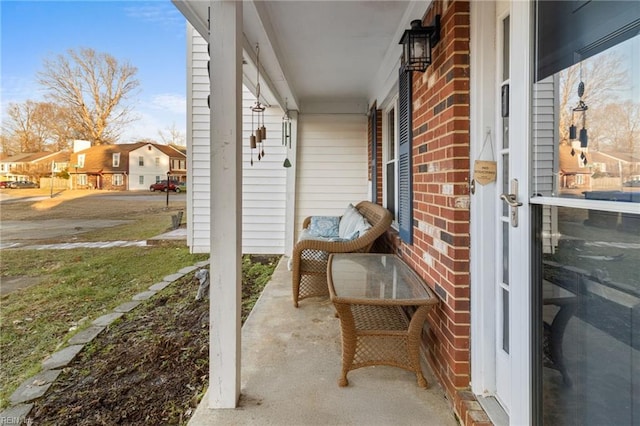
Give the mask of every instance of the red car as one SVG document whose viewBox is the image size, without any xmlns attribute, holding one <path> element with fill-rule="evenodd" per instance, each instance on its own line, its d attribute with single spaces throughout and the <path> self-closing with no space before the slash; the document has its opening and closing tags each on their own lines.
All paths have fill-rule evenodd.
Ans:
<svg viewBox="0 0 640 426">
<path fill-rule="evenodd" d="M 9 186 L 10 182 L 11 181 L 0 181 L 0 188 L 7 188 Z"/>
<path fill-rule="evenodd" d="M 151 192 L 157 191 L 161 191 L 166 192 L 167 190 L 167 180 L 163 180 L 161 181 L 151 185 L 149 189 L 150 189 Z M 180 182 L 172 180 L 171 180 L 169 184 L 169 190 L 176 192 L 181 192 L 180 186 Z"/>
</svg>

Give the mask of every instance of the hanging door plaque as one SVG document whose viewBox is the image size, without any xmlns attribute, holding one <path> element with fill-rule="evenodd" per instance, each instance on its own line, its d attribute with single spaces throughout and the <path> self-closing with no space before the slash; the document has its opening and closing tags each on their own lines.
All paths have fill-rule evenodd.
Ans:
<svg viewBox="0 0 640 426">
<path fill-rule="evenodd" d="M 477 183 L 484 185 L 496 181 L 497 173 L 497 164 L 495 161 L 475 160 L 474 165 L 474 178 Z"/>
</svg>

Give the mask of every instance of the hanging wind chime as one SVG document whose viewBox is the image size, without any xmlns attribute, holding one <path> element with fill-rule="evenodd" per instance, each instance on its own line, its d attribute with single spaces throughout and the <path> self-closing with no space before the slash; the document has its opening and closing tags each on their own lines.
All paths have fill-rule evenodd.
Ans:
<svg viewBox="0 0 640 426">
<path fill-rule="evenodd" d="M 257 61 L 256 59 L 257 71 L 256 98 L 255 104 L 251 107 L 252 113 L 252 132 L 249 139 L 251 151 L 251 158 L 250 163 L 253 167 L 253 150 L 258 149 L 258 162 L 265 156 L 264 143 L 267 137 L 264 119 L 264 113 L 266 106 L 260 103 L 260 68 L 259 45 L 257 43 L 256 48 Z M 257 125 L 254 136 L 254 124 L 257 119 Z"/>
<path fill-rule="evenodd" d="M 572 109 L 572 121 L 569 130 L 569 139 L 573 141 L 579 139 L 581 148 L 588 148 L 588 137 L 586 125 L 586 112 L 588 107 L 582 98 L 584 96 L 585 86 L 583 81 L 582 68 L 582 64 L 580 64 L 580 81 L 578 85 L 577 92 L 579 99 L 577 106 Z M 582 127 L 580 130 L 578 136 L 577 128 L 575 124 L 575 119 L 576 113 L 581 114 Z M 580 152 L 580 158 L 585 166 L 587 163 L 587 158 L 584 152 Z M 572 146 L 571 155 L 573 156 L 577 155 L 575 150 Z"/>
<path fill-rule="evenodd" d="M 290 112 L 288 109 L 288 105 L 285 99 L 285 113 L 282 119 L 282 144 L 286 149 L 291 149 L 291 119 Z M 287 154 L 282 167 L 288 168 L 292 166 Z"/>
</svg>

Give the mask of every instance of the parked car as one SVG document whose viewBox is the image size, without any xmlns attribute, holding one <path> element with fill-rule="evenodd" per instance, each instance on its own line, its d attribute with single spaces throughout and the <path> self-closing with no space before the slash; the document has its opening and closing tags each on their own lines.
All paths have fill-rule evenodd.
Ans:
<svg viewBox="0 0 640 426">
<path fill-rule="evenodd" d="M 158 191 L 162 191 L 166 192 L 167 190 L 167 180 L 163 180 L 161 181 L 151 185 L 150 188 L 149 188 L 151 192 Z M 171 180 L 168 187 L 171 191 L 177 192 L 181 192 L 181 186 L 180 188 L 181 183 L 177 181 Z"/>
<path fill-rule="evenodd" d="M 630 180 L 623 183 L 623 186 L 628 187 L 640 187 L 640 178 L 634 178 Z"/>
<path fill-rule="evenodd" d="M 39 188 L 39 187 L 38 183 L 30 181 L 17 181 L 13 182 L 10 182 L 8 186 L 8 187 L 13 189 L 26 188 Z"/>
<path fill-rule="evenodd" d="M 7 188 L 11 182 L 9 181 L 0 181 L 0 188 Z"/>
</svg>

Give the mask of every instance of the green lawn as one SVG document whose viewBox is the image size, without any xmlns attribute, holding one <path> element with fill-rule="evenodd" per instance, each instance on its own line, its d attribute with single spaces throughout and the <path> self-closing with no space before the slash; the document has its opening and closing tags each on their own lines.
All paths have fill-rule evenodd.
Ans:
<svg viewBox="0 0 640 426">
<path fill-rule="evenodd" d="M 76 332 L 89 325 L 92 320 L 106 313 L 168 275 L 207 258 L 205 254 L 191 255 L 186 247 L 157 247 L 151 246 L 102 249 L 46 250 L 3 250 L 0 269 L 0 277 L 25 276 L 43 276 L 42 282 L 35 286 L 6 295 L 0 301 L 0 409 L 7 406 L 9 396 L 21 382 L 40 370 L 40 363 L 45 357 L 54 352 Z M 194 283 L 194 296 L 197 287 Z"/>
</svg>

